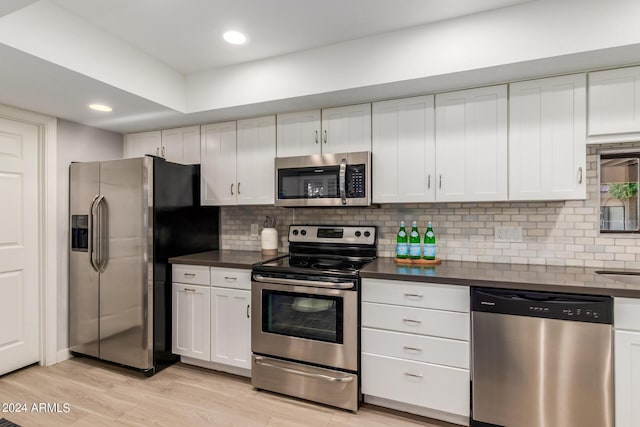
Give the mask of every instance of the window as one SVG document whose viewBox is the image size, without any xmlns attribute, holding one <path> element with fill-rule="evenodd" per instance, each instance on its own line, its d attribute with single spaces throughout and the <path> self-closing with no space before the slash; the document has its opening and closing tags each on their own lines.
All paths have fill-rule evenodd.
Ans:
<svg viewBox="0 0 640 427">
<path fill-rule="evenodd" d="M 602 154 L 600 160 L 600 231 L 620 233 L 629 232 L 636 232 L 640 231 L 638 190 L 640 153 L 624 153 L 620 154 Z"/>
</svg>

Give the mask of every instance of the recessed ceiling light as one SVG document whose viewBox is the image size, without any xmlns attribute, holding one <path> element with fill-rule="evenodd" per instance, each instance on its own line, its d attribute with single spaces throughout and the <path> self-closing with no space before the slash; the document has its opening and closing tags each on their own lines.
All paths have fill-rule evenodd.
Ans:
<svg viewBox="0 0 640 427">
<path fill-rule="evenodd" d="M 112 110 L 112 108 L 108 106 L 100 104 L 90 104 L 89 107 L 90 108 L 97 111 L 104 112 L 111 112 Z"/>
<path fill-rule="evenodd" d="M 223 36 L 224 40 L 231 44 L 240 45 L 245 44 L 247 41 L 247 36 L 244 34 L 240 32 L 236 31 L 228 31 L 223 34 Z"/>
</svg>

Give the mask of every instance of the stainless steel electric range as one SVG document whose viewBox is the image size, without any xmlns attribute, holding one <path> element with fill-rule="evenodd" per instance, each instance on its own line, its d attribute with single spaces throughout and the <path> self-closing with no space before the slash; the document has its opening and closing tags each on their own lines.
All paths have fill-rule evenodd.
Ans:
<svg viewBox="0 0 640 427">
<path fill-rule="evenodd" d="M 259 389 L 268 390 L 350 410 L 357 411 L 360 400 L 359 370 L 360 334 L 360 283 L 359 270 L 376 257 L 376 228 L 372 226 L 328 226 L 290 225 L 289 230 L 290 255 L 254 265 L 252 272 L 252 385 Z"/>
</svg>

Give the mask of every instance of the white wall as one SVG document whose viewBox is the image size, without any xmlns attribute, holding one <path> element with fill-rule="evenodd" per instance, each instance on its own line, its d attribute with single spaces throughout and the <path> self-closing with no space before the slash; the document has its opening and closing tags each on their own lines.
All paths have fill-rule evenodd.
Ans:
<svg viewBox="0 0 640 427">
<path fill-rule="evenodd" d="M 57 237 L 58 245 L 58 305 L 57 309 L 58 319 L 57 348 L 59 352 L 65 352 L 68 348 L 68 287 L 69 211 L 68 207 L 69 197 L 69 166 L 72 161 L 81 162 L 122 158 L 123 152 L 123 135 L 63 120 L 58 120 L 57 137 L 58 206 L 57 211 L 59 226 Z"/>
</svg>

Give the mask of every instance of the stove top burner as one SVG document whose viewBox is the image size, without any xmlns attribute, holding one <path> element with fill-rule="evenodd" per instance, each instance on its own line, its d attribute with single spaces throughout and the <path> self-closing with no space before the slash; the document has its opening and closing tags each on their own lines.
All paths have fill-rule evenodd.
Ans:
<svg viewBox="0 0 640 427">
<path fill-rule="evenodd" d="M 311 268 L 325 270 L 323 269 L 338 270 L 355 270 L 356 266 L 352 263 L 346 261 L 336 260 L 334 261 L 325 260 L 311 264 Z"/>
</svg>

